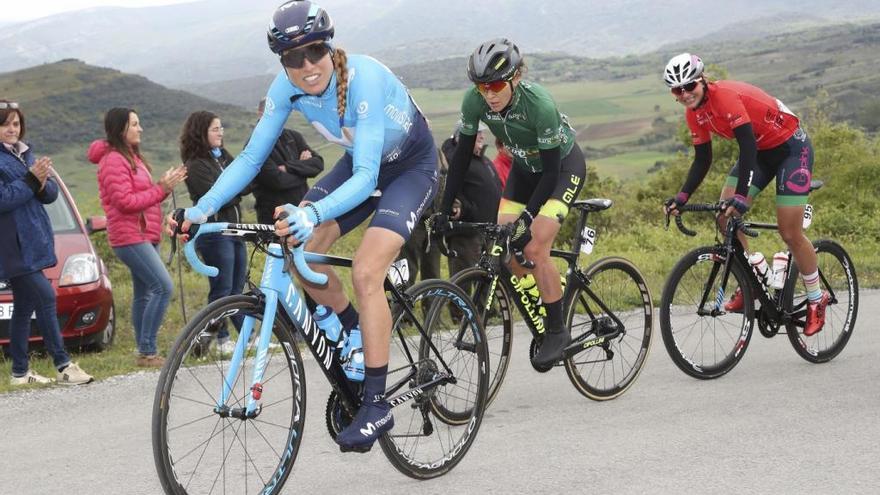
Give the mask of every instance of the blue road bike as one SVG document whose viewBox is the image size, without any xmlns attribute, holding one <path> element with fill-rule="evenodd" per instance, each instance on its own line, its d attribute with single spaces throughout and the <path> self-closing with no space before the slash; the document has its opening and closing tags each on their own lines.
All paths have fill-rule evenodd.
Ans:
<svg viewBox="0 0 880 495">
<path fill-rule="evenodd" d="M 208 305 L 183 329 L 170 350 L 156 388 L 152 423 L 154 459 L 162 485 L 167 494 L 279 493 L 291 473 L 303 435 L 306 405 L 306 384 L 302 350 L 307 349 L 332 389 L 326 408 L 326 425 L 332 438 L 348 424 L 361 403 L 361 384 L 346 379 L 338 346 L 320 331 L 302 293 L 288 273 L 291 262 L 304 280 L 318 284 L 326 283 L 326 275 L 311 271 L 307 263 L 351 267 L 351 259 L 305 252 L 299 247 L 290 252 L 284 239 L 277 238 L 272 225 L 212 223 L 201 225 L 185 247 L 186 258 L 197 272 L 212 277 L 218 269 L 204 265 L 195 254 L 195 237 L 212 232 L 241 237 L 266 254 L 260 284 L 244 294 L 225 297 Z M 447 473 L 462 459 L 475 437 L 481 422 L 488 386 L 488 353 L 483 328 L 467 295 L 457 286 L 441 280 L 422 281 L 404 292 L 388 279 L 386 285 L 392 305 L 392 346 L 386 395 L 394 410 L 395 428 L 377 440 L 386 456 L 400 472 L 417 479 L 429 479 Z M 224 324 L 235 341 L 235 351 L 228 357 L 211 348 L 205 353 L 202 342 Z"/>
</svg>

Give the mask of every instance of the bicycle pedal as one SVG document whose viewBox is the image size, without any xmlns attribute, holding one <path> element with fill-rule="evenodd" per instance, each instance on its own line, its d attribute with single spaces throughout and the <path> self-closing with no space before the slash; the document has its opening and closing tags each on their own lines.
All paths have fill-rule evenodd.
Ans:
<svg viewBox="0 0 880 495">
<path fill-rule="evenodd" d="M 365 453 L 369 452 L 372 448 L 373 444 L 372 443 L 367 445 L 360 445 L 348 446 L 340 445 L 339 447 L 341 452 L 345 453 L 350 452 L 361 453 Z"/>
</svg>

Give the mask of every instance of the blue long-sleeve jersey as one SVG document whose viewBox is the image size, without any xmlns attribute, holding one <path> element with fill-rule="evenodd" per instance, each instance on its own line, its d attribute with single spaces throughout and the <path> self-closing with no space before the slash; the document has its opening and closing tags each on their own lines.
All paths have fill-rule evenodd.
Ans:
<svg viewBox="0 0 880 495">
<path fill-rule="evenodd" d="M 400 155 L 418 111 L 404 86 L 388 68 L 373 58 L 361 55 L 349 55 L 347 63 L 349 81 L 346 97 L 346 108 L 342 120 L 338 116 L 337 81 L 335 71 L 324 94 L 317 96 L 308 95 L 290 81 L 283 69 L 276 77 L 268 91 L 264 113 L 257 125 L 247 146 L 221 175 L 208 192 L 200 198 L 196 206 L 209 217 L 253 180 L 266 160 L 292 111 L 299 111 L 327 140 L 341 145 L 353 158 L 353 175 L 329 195 L 314 204 L 321 221 L 333 219 L 347 212 L 367 199 L 376 187 L 380 166 L 395 159 Z"/>
</svg>

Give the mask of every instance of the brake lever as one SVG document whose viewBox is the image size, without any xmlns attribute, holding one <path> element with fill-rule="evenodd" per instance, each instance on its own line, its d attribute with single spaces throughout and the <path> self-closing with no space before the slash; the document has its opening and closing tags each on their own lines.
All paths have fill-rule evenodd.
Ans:
<svg viewBox="0 0 880 495">
<path fill-rule="evenodd" d="M 290 251 L 288 247 L 288 242 L 287 242 L 289 235 L 284 236 L 278 236 L 280 240 L 281 249 L 283 260 L 283 271 L 286 273 L 290 273 L 292 264 L 292 261 Z M 289 215 L 288 211 L 283 210 L 276 216 L 276 220 L 281 220 L 286 219 Z"/>
<path fill-rule="evenodd" d="M 523 251 L 521 250 L 512 249 L 510 245 L 510 238 L 511 230 L 509 226 L 505 225 L 501 233 L 504 236 L 506 251 L 512 255 L 520 266 L 527 269 L 531 269 L 535 266 L 534 262 L 526 258 Z"/>
<path fill-rule="evenodd" d="M 177 236 L 182 233 L 180 229 L 184 218 L 185 209 L 178 208 L 172 211 L 172 219 L 177 223 L 172 232 L 171 241 L 171 248 L 166 265 L 170 265 L 177 251 Z"/>
<path fill-rule="evenodd" d="M 513 254 L 518 264 L 524 268 L 528 269 L 532 269 L 535 267 L 535 263 L 533 261 L 526 259 L 523 250 L 514 250 Z"/>
</svg>

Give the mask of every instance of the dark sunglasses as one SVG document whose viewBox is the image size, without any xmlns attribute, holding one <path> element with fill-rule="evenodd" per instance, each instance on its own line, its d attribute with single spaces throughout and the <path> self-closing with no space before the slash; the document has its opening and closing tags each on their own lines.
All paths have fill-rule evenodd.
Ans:
<svg viewBox="0 0 880 495">
<path fill-rule="evenodd" d="M 693 92 L 699 84 L 699 81 L 693 81 L 679 87 L 671 88 L 671 92 L 675 95 L 678 96 L 686 92 Z"/>
<path fill-rule="evenodd" d="M 330 47 L 324 43 L 320 43 L 310 45 L 300 48 L 286 51 L 281 56 L 281 62 L 283 66 L 294 69 L 299 69 L 303 67 L 306 59 L 312 64 L 316 64 L 325 56 L 330 52 Z"/>
<path fill-rule="evenodd" d="M 19 108 L 19 104 L 15 102 L 0 102 L 0 110 L 5 109 L 17 109 Z"/>
<path fill-rule="evenodd" d="M 495 81 L 486 83 L 477 83 L 476 86 L 480 93 L 485 94 L 490 91 L 494 93 L 498 93 L 504 90 L 508 83 L 508 81 L 504 80 Z"/>
</svg>

